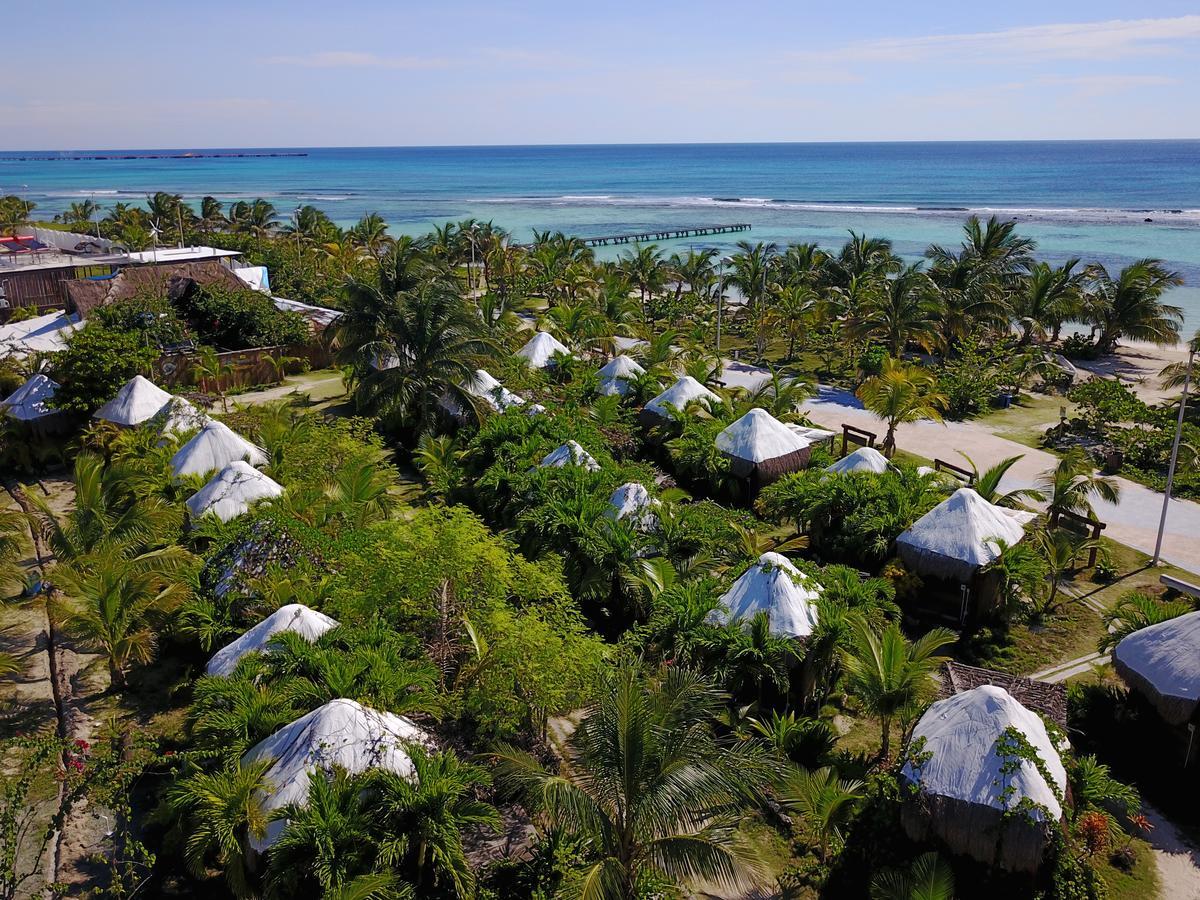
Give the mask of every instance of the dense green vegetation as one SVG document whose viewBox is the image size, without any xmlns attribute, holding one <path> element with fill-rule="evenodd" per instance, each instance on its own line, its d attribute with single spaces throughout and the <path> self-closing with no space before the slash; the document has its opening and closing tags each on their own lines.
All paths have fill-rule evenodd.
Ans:
<svg viewBox="0 0 1200 900">
<path fill-rule="evenodd" d="M 198 213 L 169 195 L 154 195 L 148 209 L 112 209 L 97 227 L 135 246 L 148 218 L 268 263 L 277 292 L 343 308 L 335 343 L 355 416 L 320 415 L 288 401 L 234 409 L 222 421 L 263 448 L 284 495 L 230 521 L 186 519 L 183 503 L 203 481 L 172 479 L 168 459 L 186 435 L 90 428 L 70 448 L 75 497 L 65 510 L 35 500 L 34 518 L 54 556 L 46 608 L 64 637 L 99 660 L 112 691 L 119 748 L 141 732 L 126 765 L 109 764 L 110 744 L 70 752 L 88 774 L 72 791 L 138 825 L 99 882 L 112 892 L 285 897 L 653 897 L 778 885 L 800 897 L 953 897 L 955 881 L 980 897 L 1101 898 L 1108 858 L 1130 842 L 1137 796 L 1091 755 L 1069 761 L 1073 803 L 1038 875 L 1011 875 L 909 840 L 900 824 L 908 736 L 937 691 L 933 674 L 947 655 L 983 663 L 1004 653 L 1010 626 L 1039 627 L 1078 601 L 1059 590 L 1089 547 L 1041 520 L 994 564 L 1003 599 L 995 620 L 947 632 L 941 596 L 896 559 L 895 539 L 954 486 L 901 462 L 881 475 L 828 476 L 826 453 L 753 496 L 712 443 L 717 432 L 755 406 L 794 423 L 816 373 L 851 386 L 886 423 L 885 451 L 902 422 L 975 412 L 1037 377 L 1047 342 L 1070 320 L 1095 324 L 1098 342 L 1175 333 L 1179 316 L 1157 298 L 1174 277 L 1147 261 L 1133 274 L 1045 267 L 1009 224 L 969 222 L 961 248 L 930 248 L 928 267 L 902 265 L 886 241 L 856 235 L 836 254 L 810 246 L 743 245 L 723 272 L 712 252 L 670 257 L 646 246 L 600 264 L 576 239 L 547 233 L 521 248 L 493 225 L 466 221 L 418 239 L 392 239 L 376 216 L 344 232 L 307 206 L 282 230 L 270 203 L 204 204 Z M 267 811 L 268 767 L 244 754 L 294 720 L 340 698 L 408 719 L 431 739 L 410 754 L 414 778 L 381 768 L 313 777 L 306 802 Z M 152 306 L 104 310 L 52 365 L 74 410 L 91 411 L 148 362 L 142 312 L 168 331 L 179 324 Z M 783 553 L 819 591 L 815 628 L 802 642 L 773 632 L 768 615 L 723 624 L 718 598 L 766 552 Z M 226 675 L 203 674 L 213 653 L 287 603 L 302 603 L 338 622 L 312 641 L 285 631 Z M 1073 453 L 1038 488 L 1051 510 L 1081 511 L 1113 487 Z M 725 341 L 774 369 L 757 391 L 720 388 L 715 308 L 731 285 L 740 299 L 722 310 Z M 9 741 L 15 779 L 0 827 L 63 755 L 52 739 Z M 596 370 L 619 336 L 646 340 L 632 351 L 644 368 L 624 396 L 600 394 Z M 717 395 L 652 424 L 638 418 L 641 406 L 685 372 Z M 174 310 L 180 322 L 243 330 L 240 301 L 209 291 Z M 572 350 L 541 370 L 512 357 L 533 321 Z M 469 390 L 479 367 L 526 401 L 504 410 Z M 1008 462 L 977 477 L 982 495 L 1008 507 L 1040 496 L 998 492 Z M 652 498 L 638 515 L 616 518 L 609 497 L 632 481 Z M 568 440 L 578 442 L 595 465 L 538 465 Z M 0 564 L 13 555 L 24 518 L 0 519 Z M 1129 601 L 1114 626 L 1168 612 Z M 247 849 L 283 820 L 281 838 L 263 855 Z M 90 229 L 100 211 L 80 206 L 64 219 Z M 517 835 L 520 853 L 497 850 L 498 830 Z M 30 863 L 13 854 L 5 878 Z"/>
</svg>

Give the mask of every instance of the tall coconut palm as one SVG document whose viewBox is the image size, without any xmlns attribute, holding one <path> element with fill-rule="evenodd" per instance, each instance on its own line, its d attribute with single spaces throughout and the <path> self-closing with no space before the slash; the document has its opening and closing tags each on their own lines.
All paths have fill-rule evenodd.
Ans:
<svg viewBox="0 0 1200 900">
<path fill-rule="evenodd" d="M 70 225 L 85 226 L 90 225 L 100 209 L 99 205 L 91 198 L 80 201 L 72 202 L 62 216 L 63 222 Z"/>
<path fill-rule="evenodd" d="M 1079 312 L 1083 273 L 1074 271 L 1080 260 L 1072 259 L 1057 269 L 1041 262 L 1030 265 L 1028 273 L 1021 277 L 1010 297 L 1013 315 L 1021 332 L 1018 345 L 1025 346 L 1035 338 L 1050 335 L 1056 339 L 1064 322 Z"/>
<path fill-rule="evenodd" d="M 394 242 L 388 232 L 388 223 L 377 213 L 370 213 L 365 215 L 349 230 L 348 235 L 357 246 L 377 259 L 381 256 L 386 249 Z"/>
<path fill-rule="evenodd" d="M 778 257 L 777 246 L 773 243 L 738 241 L 736 252 L 729 258 L 729 265 L 724 279 L 726 284 L 735 286 L 745 300 L 743 314 L 749 321 L 750 330 L 755 342 L 755 351 L 758 358 L 763 356 L 770 337 L 771 287 L 772 270 Z"/>
<path fill-rule="evenodd" d="M 493 753 L 499 781 L 518 792 L 553 828 L 587 839 L 591 859 L 583 878 L 583 897 L 609 900 L 633 900 L 656 881 L 665 880 L 681 886 L 698 880 L 731 888 L 756 868 L 734 836 L 737 821 L 762 784 L 765 763 L 758 753 L 744 746 L 724 746 L 715 738 L 711 724 L 721 704 L 718 694 L 698 675 L 678 667 L 653 677 L 642 676 L 634 665 L 625 664 L 610 676 L 569 741 L 564 769 L 548 773 L 532 755 L 510 746 Z"/>
<path fill-rule="evenodd" d="M 219 230 L 229 224 L 224 212 L 222 203 L 213 196 L 206 196 L 201 199 L 199 226 L 202 231 L 207 234 Z"/>
<path fill-rule="evenodd" d="M 870 889 L 870 900 L 955 900 L 955 882 L 953 869 L 932 850 L 915 858 L 906 869 L 885 869 L 872 878 Z"/>
<path fill-rule="evenodd" d="M 954 633 L 944 628 L 935 628 L 913 642 L 908 641 L 894 621 L 878 632 L 864 622 L 857 625 L 854 645 L 843 657 L 847 687 L 869 713 L 880 719 L 881 737 L 881 757 L 886 760 L 890 752 L 891 725 L 896 716 L 914 712 L 918 704 L 927 699 L 934 688 L 933 676 L 942 661 L 937 651 L 957 640 Z"/>
<path fill-rule="evenodd" d="M 903 265 L 893 252 L 891 240 L 876 238 L 850 231 L 850 238 L 836 257 L 830 257 L 825 268 L 824 278 L 833 286 L 844 288 L 854 280 L 873 279 L 899 270 Z"/>
<path fill-rule="evenodd" d="M 355 377 L 354 399 L 359 410 L 379 416 L 382 421 L 409 434 L 413 439 L 432 428 L 440 402 L 446 397 L 465 411 L 475 410 L 475 401 L 464 385 L 469 385 L 481 360 L 499 353 L 475 311 L 462 302 L 453 286 L 442 280 L 434 280 L 410 292 L 390 296 L 374 294 L 375 310 L 355 309 L 353 317 L 349 312 L 339 336 L 342 360 L 354 367 Z"/>
<path fill-rule="evenodd" d="M 925 420 L 942 421 L 942 411 L 946 405 L 946 398 L 935 390 L 936 377 L 926 369 L 890 358 L 885 361 L 880 374 L 865 381 L 857 392 L 865 407 L 887 423 L 887 432 L 882 445 L 884 453 L 890 456 L 896 448 L 896 429 L 898 425 Z"/>
<path fill-rule="evenodd" d="M 1052 521 L 1063 512 L 1094 518 L 1093 498 L 1112 503 L 1120 502 L 1120 482 L 1096 472 L 1088 455 L 1082 448 L 1074 447 L 1065 452 L 1056 467 L 1042 474 L 1038 479 L 1037 488 L 1047 501 L 1047 512 Z"/>
<path fill-rule="evenodd" d="M 648 245 L 638 245 L 635 249 L 624 254 L 619 262 L 621 270 L 632 285 L 638 289 L 643 319 L 648 315 L 649 298 L 660 291 L 666 283 L 667 271 L 662 252 L 655 243 Z"/>
<path fill-rule="evenodd" d="M 1182 275 L 1168 269 L 1158 259 L 1141 259 L 1124 268 L 1114 279 L 1103 265 L 1092 265 L 1087 271 L 1087 293 L 1085 297 L 1085 317 L 1098 331 L 1097 343 L 1101 350 L 1111 351 L 1121 338 L 1151 342 L 1160 345 L 1169 345 L 1178 342 L 1183 315 L 1181 308 L 1161 302 L 1165 290 L 1183 283 Z"/>
<path fill-rule="evenodd" d="M 227 886 L 235 897 L 249 897 L 255 894 L 253 876 L 248 867 L 250 840 L 264 838 L 269 820 L 262 802 L 262 796 L 268 786 L 264 776 L 272 761 L 268 759 L 243 765 L 236 763 L 225 769 L 210 773 L 199 771 L 183 776 L 167 790 L 166 802 L 183 837 L 184 859 L 190 873 L 197 878 L 204 878 L 213 864 L 224 871 Z"/>
<path fill-rule="evenodd" d="M 935 300 L 935 288 L 927 275 L 920 271 L 920 264 L 915 264 L 880 282 L 881 290 L 872 295 L 852 329 L 854 334 L 863 339 L 876 341 L 884 345 L 893 357 L 899 358 L 909 343 L 915 343 L 927 349 L 931 347 L 935 340 L 938 309 Z"/>
<path fill-rule="evenodd" d="M 864 791 L 865 783 L 858 780 L 839 778 L 836 770 L 831 767 L 824 767 L 812 771 L 798 770 L 785 782 L 781 798 L 785 807 L 799 816 L 808 828 L 818 839 L 818 857 L 823 862 L 827 859 L 830 842 L 841 840 L 841 830 L 853 817 L 858 802 Z"/>
<path fill-rule="evenodd" d="M 1019 488 L 1005 492 L 1000 491 L 1001 482 L 1010 469 L 1023 458 L 1024 454 L 1006 458 L 984 471 L 980 471 L 977 465 L 971 457 L 962 451 L 958 451 L 970 465 L 974 476 L 971 486 L 981 498 L 994 505 L 1018 509 L 1023 509 L 1025 501 L 1038 502 L 1045 499 L 1039 490 L 1031 488 Z"/>
</svg>

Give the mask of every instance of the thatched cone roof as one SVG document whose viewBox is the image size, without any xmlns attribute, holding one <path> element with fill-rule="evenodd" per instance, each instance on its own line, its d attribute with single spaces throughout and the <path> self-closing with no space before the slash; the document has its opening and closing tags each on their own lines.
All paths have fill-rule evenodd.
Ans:
<svg viewBox="0 0 1200 900">
<path fill-rule="evenodd" d="M 462 387 L 467 393 L 480 399 L 495 412 L 501 412 L 515 406 L 519 406 L 525 403 L 525 399 L 507 389 L 489 373 L 482 369 L 477 369 L 471 379 L 464 383 Z M 453 414 L 462 414 L 454 400 L 445 400 L 442 405 Z"/>
<path fill-rule="evenodd" d="M 883 454 L 871 447 L 861 447 L 825 468 L 829 473 L 846 474 L 866 472 L 880 474 L 888 470 L 890 464 Z"/>
<path fill-rule="evenodd" d="M 659 520 L 653 510 L 660 506 L 660 502 L 652 497 L 644 485 L 634 482 L 629 482 L 618 487 L 610 497 L 610 508 L 605 514 L 610 518 L 618 521 L 628 518 L 640 529 L 648 531 L 658 528 Z"/>
<path fill-rule="evenodd" d="M 163 435 L 177 435 L 202 428 L 212 420 L 210 417 L 184 398 L 176 396 L 171 399 L 155 417 L 155 421 Z"/>
<path fill-rule="evenodd" d="M 960 488 L 951 496 L 928 512 L 897 538 L 897 548 L 901 557 L 908 566 L 920 574 L 966 582 L 981 568 L 995 560 L 1000 554 L 999 539 L 1011 546 L 1025 537 L 1024 524 L 1034 518 L 1034 514 L 999 507 L 987 502 L 971 488 Z"/>
<path fill-rule="evenodd" d="M 1118 673 L 1130 687 L 1144 695 L 1168 724 L 1178 726 L 1193 720 L 1200 705 L 1200 612 L 1192 612 L 1134 632 L 1120 641 L 1113 652 L 1114 665 Z"/>
<path fill-rule="evenodd" d="M 933 703 L 915 727 L 912 740 L 921 748 L 902 768 L 900 780 L 917 788 L 917 797 L 905 803 L 901 819 L 908 835 L 919 842 L 935 834 L 954 852 L 1012 871 L 1036 871 L 1052 832 L 1062 818 L 1067 779 L 1063 764 L 1042 720 L 1000 687 L 985 685 Z M 1002 757 L 997 751 L 997 742 L 1009 726 L 1019 731 L 1035 750 L 1050 781 L 1029 759 Z M 1027 813 L 1005 814 L 1027 798 L 1034 805 Z M 1006 775 L 1000 769 L 1015 761 L 1017 769 Z M 1006 797 L 1003 792 L 1010 787 L 1013 792 Z"/>
<path fill-rule="evenodd" d="M 18 421 L 29 422 L 59 414 L 60 411 L 50 406 L 49 402 L 53 397 L 59 385 L 45 375 L 38 373 L 31 377 L 0 403 L 3 414 Z"/>
<path fill-rule="evenodd" d="M 215 515 L 222 521 L 228 521 L 245 513 L 256 501 L 280 496 L 284 490 L 282 486 L 244 461 L 239 459 L 228 464 L 216 474 L 196 493 L 185 502 L 190 515 L 194 520 L 205 515 Z"/>
<path fill-rule="evenodd" d="M 716 447 L 731 459 L 733 472 L 740 477 L 757 476 L 763 480 L 776 478 L 783 474 L 800 470 L 808 465 L 811 442 L 799 436 L 765 410 L 753 408 L 718 434 L 715 440 Z"/>
<path fill-rule="evenodd" d="M 360 773 L 372 768 L 384 768 L 409 778 L 415 774 L 408 748 L 414 745 L 432 746 L 432 741 L 418 726 L 404 717 L 367 708 L 350 699 L 335 699 L 289 724 L 255 746 L 242 757 L 243 764 L 268 758 L 275 761 L 264 776 L 270 788 L 261 799 L 266 813 L 293 803 L 303 804 L 308 796 L 310 779 L 317 770 L 327 772 L 337 765 L 351 773 Z M 263 838 L 251 838 L 251 847 L 260 854 L 273 845 L 286 827 L 286 819 L 269 823 Z"/>
<path fill-rule="evenodd" d="M 282 632 L 294 632 L 310 642 L 314 642 L 323 634 L 338 625 L 337 621 L 302 604 L 287 604 L 274 612 L 213 655 L 206 667 L 206 674 L 216 676 L 227 676 L 233 673 L 239 661 L 248 654 L 266 651 L 273 637 Z"/>
<path fill-rule="evenodd" d="M 94 418 L 129 427 L 137 426 L 152 419 L 159 414 L 172 399 L 172 395 L 158 387 L 152 382 L 140 375 L 136 375 L 120 389 L 116 395 L 93 414 Z"/>
<path fill-rule="evenodd" d="M 684 410 L 691 401 L 699 399 L 720 400 L 717 395 L 691 376 L 685 375 L 678 379 L 675 384 L 652 399 L 645 406 L 643 412 L 652 414 L 664 418 L 669 418 L 668 406 L 680 411 Z"/>
<path fill-rule="evenodd" d="M 761 612 L 767 612 L 771 633 L 788 637 L 804 638 L 812 634 L 818 623 L 818 615 L 815 602 L 820 597 L 820 588 L 814 584 L 787 559 L 778 553 L 769 552 L 763 554 L 756 563 L 740 576 L 720 599 L 720 605 L 709 614 L 709 620 L 717 624 L 749 620 Z"/>
<path fill-rule="evenodd" d="M 521 348 L 514 355 L 524 359 L 531 368 L 544 368 L 553 365 L 553 358 L 555 354 L 569 355 L 570 352 L 567 347 L 547 332 L 539 331 Z"/>
<path fill-rule="evenodd" d="M 630 388 L 628 380 L 644 373 L 644 368 L 630 357 L 623 355 L 617 355 L 598 371 L 599 381 L 598 393 L 602 395 L 618 395 L 623 396 L 628 393 Z"/>
<path fill-rule="evenodd" d="M 222 469 L 230 463 L 239 460 L 245 460 L 252 466 L 265 465 L 268 461 L 265 452 L 237 434 L 220 421 L 212 420 L 176 452 L 169 462 L 176 477 L 187 475 L 202 475 Z"/>
<path fill-rule="evenodd" d="M 570 466 L 579 466 L 590 472 L 599 471 L 600 465 L 596 459 L 574 440 L 569 440 L 543 458 L 538 467 L 559 468 Z"/>
</svg>

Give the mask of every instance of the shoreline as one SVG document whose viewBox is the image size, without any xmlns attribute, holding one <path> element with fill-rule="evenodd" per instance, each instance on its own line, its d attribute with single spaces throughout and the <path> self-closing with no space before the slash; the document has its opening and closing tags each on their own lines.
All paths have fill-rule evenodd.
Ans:
<svg viewBox="0 0 1200 900">
<path fill-rule="evenodd" d="M 1164 390 L 1159 379 L 1159 371 L 1169 364 L 1186 362 L 1188 355 L 1185 340 L 1174 346 L 1158 346 L 1150 342 L 1136 341 L 1121 341 L 1112 355 L 1095 360 L 1070 360 L 1079 371 L 1102 377 L 1116 377 L 1133 390 L 1145 402 L 1153 404 L 1177 397 L 1179 389 Z"/>
</svg>

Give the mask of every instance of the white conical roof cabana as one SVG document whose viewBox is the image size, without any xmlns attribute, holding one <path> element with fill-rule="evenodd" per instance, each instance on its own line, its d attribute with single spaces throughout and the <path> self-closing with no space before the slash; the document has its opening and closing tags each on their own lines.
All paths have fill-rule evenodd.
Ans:
<svg viewBox="0 0 1200 900">
<path fill-rule="evenodd" d="M 574 440 L 569 440 L 544 457 L 539 464 L 539 467 L 560 468 L 568 466 L 580 466 L 590 472 L 594 472 L 600 470 L 600 465 L 593 456 Z"/>
<path fill-rule="evenodd" d="M 648 402 L 644 407 L 644 411 L 664 418 L 669 418 L 670 414 L 666 407 L 670 406 L 680 411 L 684 410 L 691 401 L 699 399 L 707 399 L 715 401 L 720 399 L 717 395 L 691 376 L 685 375 L 678 379 L 675 384 Z"/>
<path fill-rule="evenodd" d="M 861 447 L 826 468 L 828 472 L 840 474 L 863 473 L 871 473 L 880 474 L 886 472 L 891 465 L 883 454 L 871 447 Z"/>
<path fill-rule="evenodd" d="M 45 375 L 39 373 L 32 376 L 9 396 L 0 402 L 0 407 L 5 415 L 18 421 L 31 422 L 58 414 L 60 411 L 49 406 L 48 401 L 52 399 L 59 385 Z"/>
<path fill-rule="evenodd" d="M 715 440 L 716 447 L 731 458 L 734 474 L 743 477 L 757 475 L 770 478 L 801 469 L 807 465 L 810 453 L 810 442 L 796 434 L 762 408 L 753 408 L 718 434 Z"/>
<path fill-rule="evenodd" d="M 520 349 L 515 354 L 516 356 L 525 359 L 528 365 L 535 368 L 543 368 L 553 365 L 553 358 L 555 354 L 569 355 L 570 352 L 567 347 L 546 331 L 539 331 Z"/>
<path fill-rule="evenodd" d="M 760 556 L 759 560 L 738 578 L 727 592 L 720 597 L 720 605 L 709 614 L 709 621 L 718 624 L 748 621 L 761 612 L 767 612 L 771 634 L 804 639 L 811 634 L 818 624 L 818 614 L 815 603 L 820 595 L 819 589 L 785 557 L 777 553 L 769 552 Z"/>
<path fill-rule="evenodd" d="M 275 761 L 264 776 L 269 788 L 261 799 L 266 813 L 293 803 L 303 804 L 308 796 L 310 780 L 317 771 L 330 772 L 335 765 L 355 774 L 374 768 L 384 768 L 408 778 L 414 777 L 414 769 L 408 750 L 412 745 L 433 746 L 430 738 L 408 718 L 370 709 L 350 699 L 335 699 L 289 724 L 255 746 L 242 757 L 243 764 L 268 758 Z M 286 819 L 269 822 L 263 838 L 250 838 L 254 851 L 264 852 L 278 839 L 286 826 Z"/>
<path fill-rule="evenodd" d="M 629 517 L 639 529 L 650 530 L 657 528 L 659 521 L 653 510 L 660 506 L 660 502 L 652 497 L 644 485 L 633 481 L 619 486 L 610 497 L 610 509 L 604 514 L 609 518 L 619 521 Z"/>
<path fill-rule="evenodd" d="M 338 626 L 337 621 L 302 604 L 293 603 L 281 607 L 213 655 L 206 667 L 206 674 L 214 676 L 228 676 L 233 673 L 239 661 L 248 654 L 267 651 L 273 637 L 280 632 L 294 632 L 310 642 L 314 642 L 327 631 Z"/>
<path fill-rule="evenodd" d="M 155 417 L 161 431 L 164 435 L 173 434 L 181 434 L 191 431 L 200 429 L 213 420 L 187 400 L 177 396 L 172 398 Z"/>
<path fill-rule="evenodd" d="M 628 380 L 644 373 L 645 369 L 630 357 L 623 355 L 617 355 L 598 371 L 599 383 L 598 392 L 602 395 L 618 395 L 623 396 L 628 393 L 630 388 Z"/>
<path fill-rule="evenodd" d="M 176 452 L 169 462 L 176 477 L 187 475 L 202 475 L 222 469 L 230 463 L 239 460 L 246 460 L 253 466 L 265 465 L 268 459 L 264 451 L 235 433 L 220 421 L 212 420 Z"/>
<path fill-rule="evenodd" d="M 1115 669 L 1129 685 L 1147 697 L 1165 722 L 1179 727 L 1193 719 L 1200 704 L 1200 612 L 1192 612 L 1136 631 L 1121 640 L 1113 651 Z"/>
<path fill-rule="evenodd" d="M 1067 780 L 1065 768 L 1041 718 L 1000 687 L 986 684 L 933 703 L 917 723 L 912 738 L 921 751 L 903 767 L 900 778 L 917 788 L 921 797 L 905 806 L 902 821 L 913 840 L 924 841 L 931 831 L 947 843 L 953 851 L 1012 870 L 1032 871 L 1037 868 L 1050 835 L 1063 814 L 1060 798 L 1065 795 Z M 997 753 L 997 742 L 1008 727 L 1018 730 L 1038 753 L 1050 782 L 1032 761 L 1015 757 L 1018 769 L 1007 775 L 1000 771 L 1009 760 Z M 1006 819 L 1004 812 L 1027 799 L 1037 807 Z M 1013 789 L 1007 800 L 1003 792 L 1007 787 Z"/>
<path fill-rule="evenodd" d="M 1000 554 L 999 539 L 1011 546 L 1025 537 L 1024 524 L 1033 519 L 1035 514 L 1002 508 L 987 502 L 972 489 L 964 487 L 933 508 L 897 538 L 897 549 L 904 562 L 919 573 L 964 582 L 969 581 L 979 569 L 994 561 Z"/>
<path fill-rule="evenodd" d="M 110 400 L 94 413 L 93 417 L 119 425 L 130 427 L 139 425 L 152 419 L 159 414 L 173 396 L 160 388 L 152 382 L 140 375 L 136 375 L 119 390 L 115 397 Z"/>
<path fill-rule="evenodd" d="M 467 382 L 463 384 L 463 389 L 468 393 L 483 400 L 493 411 L 502 412 L 512 407 L 522 405 L 526 402 L 524 398 L 508 390 L 496 379 L 483 369 L 479 369 L 474 372 L 474 377 Z"/>
<path fill-rule="evenodd" d="M 215 515 L 222 521 L 228 521 L 245 513 L 257 501 L 281 496 L 284 489 L 278 483 L 243 460 L 239 459 L 227 464 L 198 491 L 185 502 L 192 520 L 208 515 Z"/>
</svg>

